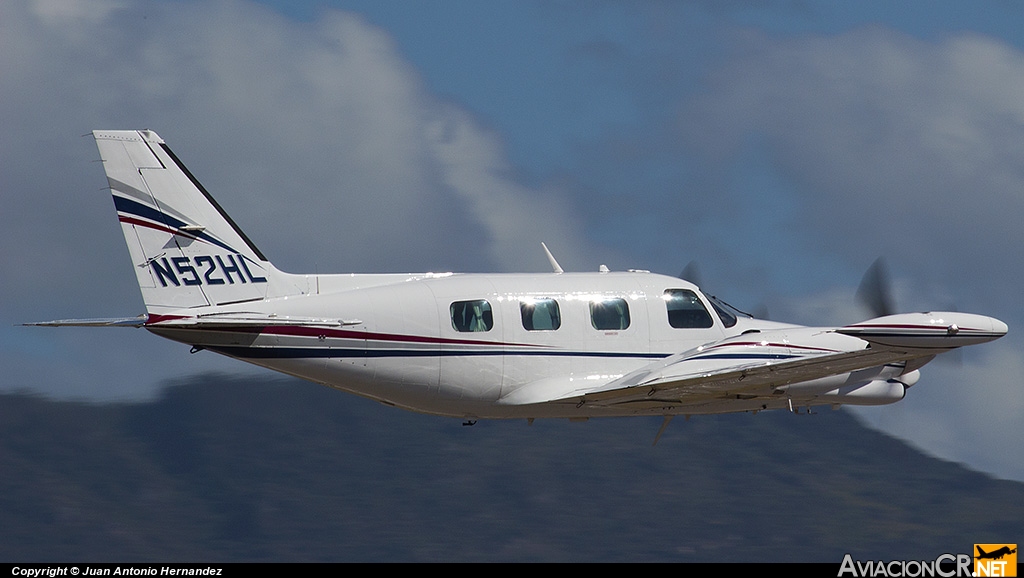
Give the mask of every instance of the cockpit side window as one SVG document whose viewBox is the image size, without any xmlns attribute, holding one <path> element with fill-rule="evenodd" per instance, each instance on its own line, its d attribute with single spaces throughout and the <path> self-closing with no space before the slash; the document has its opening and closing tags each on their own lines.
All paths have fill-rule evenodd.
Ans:
<svg viewBox="0 0 1024 578">
<path fill-rule="evenodd" d="M 540 331 L 557 330 L 560 326 L 560 313 L 558 304 L 556 300 L 546 298 L 544 299 L 527 299 L 521 300 L 520 305 L 523 326 L 526 330 L 533 331 Z"/>
<path fill-rule="evenodd" d="M 493 327 L 493 316 L 491 306 L 487 300 L 473 300 L 471 301 L 459 301 L 451 304 L 450 309 L 452 326 L 457 332 L 487 332 Z"/>
<path fill-rule="evenodd" d="M 666 303 L 669 324 L 674 328 L 709 328 L 713 326 L 713 319 L 699 298 L 693 291 L 682 289 L 667 289 L 663 296 Z"/>
<path fill-rule="evenodd" d="M 628 305 L 624 298 L 610 298 L 597 301 L 591 301 L 590 306 L 592 325 L 595 329 L 602 330 L 623 330 L 628 328 L 630 324 L 630 317 Z"/>
</svg>

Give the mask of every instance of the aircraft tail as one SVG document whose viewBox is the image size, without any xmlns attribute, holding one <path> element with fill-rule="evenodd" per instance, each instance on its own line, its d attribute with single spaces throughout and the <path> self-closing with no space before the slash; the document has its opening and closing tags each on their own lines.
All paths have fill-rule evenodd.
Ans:
<svg viewBox="0 0 1024 578">
<path fill-rule="evenodd" d="M 148 312 L 152 315 L 187 308 L 222 305 L 263 299 L 280 292 L 281 284 L 288 276 L 276 270 L 154 131 L 97 131 L 93 134 L 100 152 L 116 209 Z"/>
</svg>

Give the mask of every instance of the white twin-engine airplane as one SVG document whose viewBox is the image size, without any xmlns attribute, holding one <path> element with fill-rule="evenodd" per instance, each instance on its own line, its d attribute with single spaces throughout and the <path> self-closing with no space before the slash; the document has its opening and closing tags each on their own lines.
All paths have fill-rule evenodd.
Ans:
<svg viewBox="0 0 1024 578">
<path fill-rule="evenodd" d="M 996 340 L 1007 332 L 1007 325 L 995 318 L 956 312 L 915 313 L 885 316 L 842 327 L 806 327 L 750 318 L 679 278 L 641 272 L 564 273 L 545 246 L 553 274 L 378 274 L 294 275 L 277 270 L 153 131 L 94 131 L 120 222 L 148 313 L 131 319 L 53 321 L 38 325 L 117 326 L 142 327 L 160 336 L 214 352 L 413 411 L 464 418 L 571 418 L 646 415 L 671 416 L 851 405 L 879 405 L 897 402 L 919 378 L 919 368 L 949 349 Z"/>
</svg>

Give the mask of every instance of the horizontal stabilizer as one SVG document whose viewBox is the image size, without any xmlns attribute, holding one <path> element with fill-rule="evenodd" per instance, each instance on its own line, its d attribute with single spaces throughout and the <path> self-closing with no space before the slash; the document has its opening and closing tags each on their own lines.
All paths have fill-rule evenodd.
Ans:
<svg viewBox="0 0 1024 578">
<path fill-rule="evenodd" d="M 75 326 L 82 327 L 143 327 L 147 320 L 147 315 L 141 315 L 136 317 L 118 318 L 80 319 L 71 319 L 29 323 L 21 324 L 24 326 L 38 326 L 61 327 Z"/>
<path fill-rule="evenodd" d="M 338 327 L 363 324 L 362 320 L 354 319 L 333 319 L 267 314 L 255 312 L 222 312 L 191 316 L 161 315 L 150 315 L 146 325 L 157 327 L 179 327 L 188 328 L 221 327 L 299 326 Z"/>
</svg>

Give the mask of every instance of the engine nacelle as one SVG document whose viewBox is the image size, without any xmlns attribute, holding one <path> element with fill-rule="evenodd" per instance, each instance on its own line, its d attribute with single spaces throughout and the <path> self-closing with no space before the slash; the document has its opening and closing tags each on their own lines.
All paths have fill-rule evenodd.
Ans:
<svg viewBox="0 0 1024 578">
<path fill-rule="evenodd" d="M 835 404 L 870 406 L 884 405 L 894 403 L 903 399 L 905 395 L 907 385 L 895 379 L 875 380 L 861 385 L 842 387 L 817 396 L 820 400 Z"/>
</svg>

